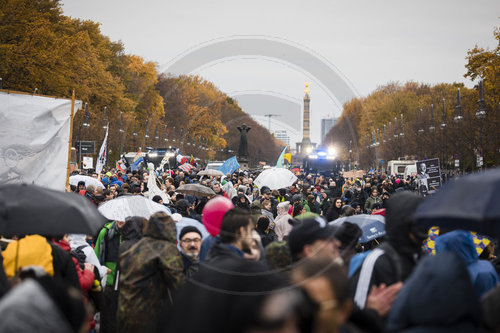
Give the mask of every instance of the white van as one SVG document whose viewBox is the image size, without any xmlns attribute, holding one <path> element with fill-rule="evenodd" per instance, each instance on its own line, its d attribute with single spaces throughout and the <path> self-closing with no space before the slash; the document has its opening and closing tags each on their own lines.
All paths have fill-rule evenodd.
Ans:
<svg viewBox="0 0 500 333">
<path fill-rule="evenodd" d="M 210 161 L 209 163 L 208 161 L 206 168 L 207 170 L 211 169 L 216 170 L 225 163 L 223 162 L 225 161 Z"/>
<path fill-rule="evenodd" d="M 417 175 L 417 170 L 416 165 L 407 165 L 405 168 L 404 177 L 407 178 L 408 176 L 412 177 Z"/>
<path fill-rule="evenodd" d="M 415 166 L 415 160 L 392 160 L 387 162 L 387 169 L 386 171 L 388 175 L 397 176 L 403 176 L 405 175 L 406 167 L 411 165 Z"/>
</svg>

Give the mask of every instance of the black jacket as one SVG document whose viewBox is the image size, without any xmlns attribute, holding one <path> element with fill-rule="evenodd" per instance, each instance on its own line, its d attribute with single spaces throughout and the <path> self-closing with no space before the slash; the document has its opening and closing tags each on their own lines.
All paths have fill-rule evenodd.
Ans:
<svg viewBox="0 0 500 333">
<path fill-rule="evenodd" d="M 8 292 L 10 288 L 10 284 L 9 283 L 3 267 L 3 257 L 1 254 L 1 250 L 0 252 L 0 299 Z"/>
<path fill-rule="evenodd" d="M 53 262 L 54 272 L 54 277 L 59 278 L 66 282 L 70 285 L 80 291 L 80 284 L 76 269 L 71 255 L 58 246 L 49 242 L 52 249 Z"/>
<path fill-rule="evenodd" d="M 410 237 L 410 233 L 415 232 L 413 226 L 414 222 L 411 216 L 423 199 L 409 192 L 404 192 L 399 194 L 392 196 L 388 203 L 388 207 L 386 213 L 386 241 L 379 247 L 385 252 L 375 262 L 371 276 L 368 290 L 374 285 L 379 285 L 383 283 L 388 286 L 399 281 L 405 281 L 410 275 L 421 253 L 421 249 L 420 245 L 413 242 Z M 360 276 L 362 264 L 350 279 L 353 296 L 356 294 L 356 290 Z"/>
<path fill-rule="evenodd" d="M 200 263 L 200 271 L 187 281 L 186 285 L 181 288 L 175 298 L 176 304 L 166 311 L 167 320 L 165 332 L 182 332 L 186 333 L 195 332 L 243 332 L 251 326 L 258 315 L 259 306 L 269 291 L 274 289 L 282 283 L 282 278 L 278 279 L 276 273 L 269 271 L 266 266 L 258 262 L 251 262 L 246 260 L 233 249 L 222 243 L 215 243 L 211 249 L 205 262 Z"/>
</svg>

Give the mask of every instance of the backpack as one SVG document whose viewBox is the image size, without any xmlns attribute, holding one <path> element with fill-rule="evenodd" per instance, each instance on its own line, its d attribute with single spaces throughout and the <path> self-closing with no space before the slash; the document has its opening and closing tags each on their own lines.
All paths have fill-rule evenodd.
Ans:
<svg viewBox="0 0 500 333">
<path fill-rule="evenodd" d="M 354 298 L 354 302 L 358 305 L 360 309 L 364 308 L 368 294 L 372 275 L 376 262 L 381 255 L 385 254 L 389 257 L 391 262 L 394 266 L 396 273 L 396 277 L 398 281 L 402 281 L 402 265 L 401 260 L 395 249 L 387 242 L 384 242 L 377 248 L 366 253 L 361 254 L 357 259 L 351 259 L 351 263 L 354 267 L 349 267 L 349 276 L 351 277 L 358 269 L 360 266 L 360 272 L 357 284 L 356 285 L 356 290 Z"/>
<path fill-rule="evenodd" d="M 82 245 L 78 247 L 77 248 L 70 251 L 70 255 L 76 259 L 80 267 L 83 268 L 86 260 L 86 255 L 83 251 L 83 247 L 84 249 L 86 246 L 86 245 Z"/>
</svg>

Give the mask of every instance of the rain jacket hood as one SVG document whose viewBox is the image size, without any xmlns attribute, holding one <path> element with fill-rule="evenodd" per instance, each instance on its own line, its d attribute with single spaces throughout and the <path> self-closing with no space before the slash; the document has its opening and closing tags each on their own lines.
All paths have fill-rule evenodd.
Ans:
<svg viewBox="0 0 500 333">
<path fill-rule="evenodd" d="M 452 252 L 459 256 L 467 267 L 473 287 L 479 297 L 481 297 L 487 292 L 495 287 L 499 281 L 498 275 L 490 262 L 478 259 L 478 254 L 471 233 L 461 230 L 455 230 L 440 236 L 435 240 L 437 253 L 447 251 Z"/>
<path fill-rule="evenodd" d="M 176 230 L 175 223 L 171 223 L 165 222 L 158 218 L 152 217 L 147 224 L 146 229 L 143 236 L 161 240 L 165 240 L 171 242 L 175 244 L 176 242 Z"/>
<path fill-rule="evenodd" d="M 438 237 L 435 242 L 436 246 L 436 251 L 439 252 L 449 251 L 454 253 L 458 255 L 463 261 L 467 266 L 473 263 L 479 261 L 478 256 L 473 240 L 472 236 L 469 232 L 461 230 L 456 230 L 445 234 Z"/>
<path fill-rule="evenodd" d="M 122 228 L 121 233 L 122 237 L 122 241 L 134 239 L 140 239 L 142 236 L 142 218 L 133 218 L 131 219 L 126 221 L 126 222 Z"/>
<path fill-rule="evenodd" d="M 449 252 L 439 253 L 435 256 L 425 258 L 418 264 L 410 278 L 406 280 L 405 285 L 398 295 L 394 303 L 388 318 L 387 325 L 388 331 L 393 332 L 477 332 L 481 321 L 480 303 L 474 292 L 465 266 L 457 255 Z"/>
<path fill-rule="evenodd" d="M 70 239 L 69 244 L 71 248 L 71 249 L 75 249 L 81 246 L 85 246 L 89 245 L 86 240 L 86 235 L 84 234 L 70 234 L 69 237 Z"/>
</svg>

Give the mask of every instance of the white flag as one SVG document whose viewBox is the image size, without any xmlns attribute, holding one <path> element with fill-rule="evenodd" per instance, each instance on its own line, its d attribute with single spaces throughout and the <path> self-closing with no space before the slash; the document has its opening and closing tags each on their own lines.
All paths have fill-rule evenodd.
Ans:
<svg viewBox="0 0 500 333">
<path fill-rule="evenodd" d="M 148 163 L 148 167 L 150 170 L 148 182 L 148 198 L 152 200 L 154 196 L 158 195 L 162 197 L 164 203 L 167 204 L 169 203 L 169 200 L 167 196 L 158 186 L 156 182 L 156 176 L 154 168 L 154 166 L 152 163 Z"/>
<path fill-rule="evenodd" d="M 0 92 L 0 184 L 13 183 L 24 183 L 33 184 L 58 190 L 64 190 L 66 181 L 70 129 L 71 121 L 71 100 L 21 94 Z M 82 101 L 75 101 L 74 113 L 82 107 Z"/>
<path fill-rule="evenodd" d="M 96 164 L 96 173 L 99 174 L 101 173 L 104 166 L 106 162 L 107 148 L 107 141 L 109 126 L 106 127 L 106 132 L 105 137 L 101 146 Z"/>
</svg>

